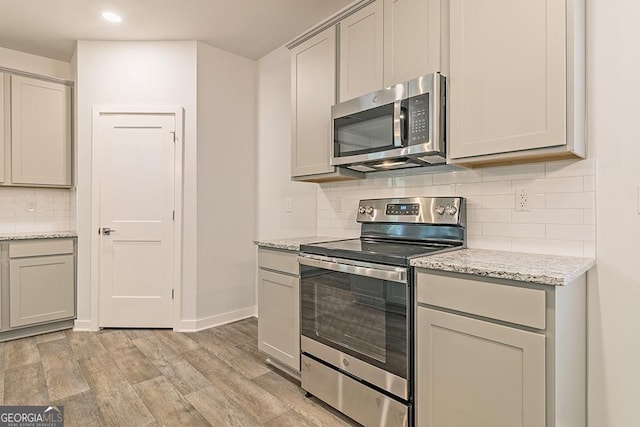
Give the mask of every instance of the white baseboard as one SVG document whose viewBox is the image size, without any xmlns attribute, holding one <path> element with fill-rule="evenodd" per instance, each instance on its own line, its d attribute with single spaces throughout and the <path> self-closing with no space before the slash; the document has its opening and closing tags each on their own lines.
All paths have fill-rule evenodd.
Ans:
<svg viewBox="0 0 640 427">
<path fill-rule="evenodd" d="M 82 332 L 91 331 L 97 331 L 100 329 L 90 320 L 75 320 L 73 330 L 76 331 L 84 331 Z"/>
<path fill-rule="evenodd" d="M 174 331 L 181 332 L 195 332 L 230 323 L 251 317 L 257 317 L 257 306 L 252 306 L 246 308 L 212 316 L 206 318 L 191 320 L 182 320 L 179 326 L 173 329 Z"/>
</svg>

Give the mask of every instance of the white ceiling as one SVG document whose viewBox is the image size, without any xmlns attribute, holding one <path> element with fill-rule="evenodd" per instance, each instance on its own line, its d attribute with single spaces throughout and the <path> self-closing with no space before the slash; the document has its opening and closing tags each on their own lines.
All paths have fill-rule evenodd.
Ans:
<svg viewBox="0 0 640 427">
<path fill-rule="evenodd" d="M 75 49 L 75 40 L 198 40 L 251 59 L 257 59 L 300 34 L 350 3 L 354 0 L 107 0 L 0 0 L 0 46 L 65 61 L 69 61 Z M 107 10 L 118 13 L 124 19 L 120 24 L 109 23 L 101 17 L 101 13 Z"/>
</svg>

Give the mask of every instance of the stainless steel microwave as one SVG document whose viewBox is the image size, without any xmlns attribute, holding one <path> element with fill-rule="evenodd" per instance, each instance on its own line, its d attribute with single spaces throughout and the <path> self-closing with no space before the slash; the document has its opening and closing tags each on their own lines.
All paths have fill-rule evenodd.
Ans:
<svg viewBox="0 0 640 427">
<path fill-rule="evenodd" d="M 334 105 L 331 110 L 333 119 L 331 164 L 363 172 L 369 172 L 439 164 L 446 163 L 445 116 L 446 78 L 439 73 L 434 73 Z"/>
</svg>

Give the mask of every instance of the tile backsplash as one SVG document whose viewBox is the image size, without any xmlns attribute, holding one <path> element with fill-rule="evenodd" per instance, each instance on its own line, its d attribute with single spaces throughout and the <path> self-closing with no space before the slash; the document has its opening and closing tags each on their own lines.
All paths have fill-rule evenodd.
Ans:
<svg viewBox="0 0 640 427">
<path fill-rule="evenodd" d="M 344 237 L 359 236 L 360 228 L 355 220 L 358 201 L 365 198 L 424 196 L 462 196 L 467 198 L 467 230 L 469 247 L 523 252 L 595 257 L 595 160 L 587 159 L 469 169 L 458 168 L 417 174 L 413 171 L 401 176 L 379 176 L 357 181 L 320 184 L 317 197 L 317 234 Z M 524 191 L 527 197 L 526 209 L 516 210 L 516 197 Z"/>
<path fill-rule="evenodd" d="M 16 187 L 0 187 L 0 233 L 62 231 L 75 231 L 75 208 L 76 198 L 74 190 L 61 189 L 26 188 Z"/>
</svg>

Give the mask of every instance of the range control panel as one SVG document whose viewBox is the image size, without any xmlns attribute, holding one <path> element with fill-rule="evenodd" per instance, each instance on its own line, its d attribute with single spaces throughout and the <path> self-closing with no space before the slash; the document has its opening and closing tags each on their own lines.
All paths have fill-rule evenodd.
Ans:
<svg viewBox="0 0 640 427">
<path fill-rule="evenodd" d="M 459 225 L 466 223 L 466 208 L 465 199 L 461 197 L 416 197 L 410 198 L 366 199 L 359 202 L 356 220 L 361 223 L 409 223 Z"/>
</svg>

